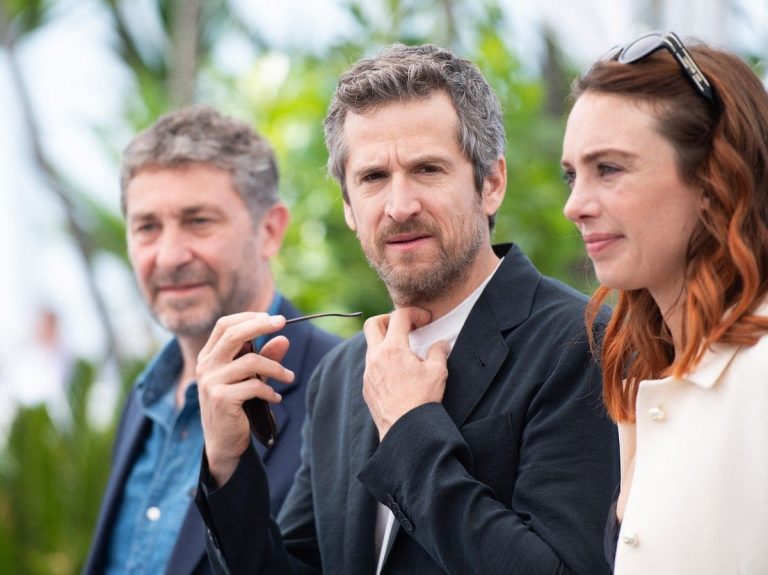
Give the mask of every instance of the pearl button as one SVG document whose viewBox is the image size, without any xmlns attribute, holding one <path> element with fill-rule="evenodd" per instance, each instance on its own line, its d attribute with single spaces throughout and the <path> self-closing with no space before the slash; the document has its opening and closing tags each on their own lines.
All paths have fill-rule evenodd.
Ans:
<svg viewBox="0 0 768 575">
<path fill-rule="evenodd" d="M 649 410 L 649 416 L 652 420 L 657 421 L 662 421 L 666 419 L 666 413 L 661 406 L 655 406 Z"/>
<path fill-rule="evenodd" d="M 633 547 L 637 546 L 639 542 L 639 539 L 637 535 L 633 533 L 629 533 L 622 536 L 622 542 L 626 545 Z"/>
<path fill-rule="evenodd" d="M 152 521 L 156 521 L 161 517 L 161 512 L 159 508 L 155 506 L 152 506 L 147 509 L 145 514 L 148 520 Z"/>
</svg>

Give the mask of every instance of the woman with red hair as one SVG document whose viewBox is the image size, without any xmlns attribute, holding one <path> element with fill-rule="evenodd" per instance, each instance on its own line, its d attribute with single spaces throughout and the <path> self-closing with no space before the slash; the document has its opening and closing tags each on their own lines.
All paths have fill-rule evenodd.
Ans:
<svg viewBox="0 0 768 575">
<path fill-rule="evenodd" d="M 600 342 L 606 408 L 620 430 L 622 479 L 619 494 L 607 527 L 606 554 L 616 573 L 764 574 L 768 572 L 768 125 L 768 94 L 756 74 L 738 57 L 698 42 L 686 45 L 673 33 L 653 33 L 609 52 L 572 86 L 574 102 L 565 133 L 562 164 L 571 193 L 563 211 L 578 227 L 600 283 L 586 316 L 590 324 L 602 303 L 613 303 L 612 319 Z"/>
</svg>

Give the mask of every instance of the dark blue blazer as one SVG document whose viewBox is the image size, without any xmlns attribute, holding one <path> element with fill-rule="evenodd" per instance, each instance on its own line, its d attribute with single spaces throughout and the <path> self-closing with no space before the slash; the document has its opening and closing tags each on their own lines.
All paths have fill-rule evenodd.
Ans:
<svg viewBox="0 0 768 575">
<path fill-rule="evenodd" d="M 602 530 L 618 477 L 618 436 L 602 405 L 600 372 L 590 352 L 584 325 L 585 297 L 555 280 L 542 276 L 516 246 L 497 246 L 497 254 L 506 257 L 470 312 L 448 360 L 448 378 L 443 401 L 414 408 L 394 424 L 381 443 L 361 392 L 367 342 L 360 334 L 337 347 L 324 358 L 310 381 L 301 468 L 276 522 L 269 519 L 268 491 L 264 468 L 256 454 L 247 450 L 229 482 L 216 489 L 203 465 L 197 502 L 210 530 L 212 564 L 222 572 L 280 574 L 306 573 L 375 574 L 374 530 L 377 502 L 387 505 L 396 518 L 383 569 L 383 574 L 562 574 L 607 575 L 609 570 L 602 553 Z"/>
<path fill-rule="evenodd" d="M 272 406 L 278 428 L 278 442 L 269 450 L 254 440 L 254 448 L 259 454 L 265 466 L 270 485 L 270 505 L 275 511 L 279 510 L 292 482 L 300 461 L 301 429 L 306 411 L 305 395 L 309 377 L 320 360 L 341 339 L 315 327 L 309 322 L 299 322 L 288 326 L 278 333 L 290 339 L 290 347 L 282 363 L 296 374 L 294 384 L 287 386 L 274 385 L 283 396 L 282 402 Z M 125 483 L 150 431 L 151 420 L 144 416 L 135 387 L 128 399 L 116 434 L 111 471 L 97 522 L 90 552 L 83 573 L 89 575 L 101 573 L 105 565 L 113 527 L 120 504 Z M 212 573 L 205 551 L 205 528 L 195 504 L 191 503 L 165 573 L 176 575 Z M 279 313 L 288 318 L 301 315 L 292 304 L 284 298 Z"/>
</svg>

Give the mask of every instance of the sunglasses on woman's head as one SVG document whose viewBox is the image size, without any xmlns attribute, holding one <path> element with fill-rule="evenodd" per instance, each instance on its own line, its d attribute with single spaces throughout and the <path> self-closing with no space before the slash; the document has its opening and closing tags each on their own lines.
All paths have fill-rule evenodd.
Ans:
<svg viewBox="0 0 768 575">
<path fill-rule="evenodd" d="M 679 37 L 673 32 L 660 33 L 654 32 L 640 37 L 626 45 L 613 47 L 599 59 L 603 61 L 610 61 L 614 60 L 622 64 L 631 64 L 641 60 L 660 49 L 665 49 L 669 51 L 699 93 L 713 105 L 715 101 L 710 83 L 701 71 Z"/>
</svg>

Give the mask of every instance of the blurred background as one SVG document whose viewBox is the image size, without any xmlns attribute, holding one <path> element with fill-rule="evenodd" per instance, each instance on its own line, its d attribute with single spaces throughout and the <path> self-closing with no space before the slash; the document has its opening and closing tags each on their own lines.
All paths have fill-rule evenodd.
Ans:
<svg viewBox="0 0 768 575">
<path fill-rule="evenodd" d="M 119 155 L 131 137 L 166 111 L 191 102 L 206 102 L 254 124 L 276 147 L 281 170 L 281 191 L 294 219 L 276 267 L 279 287 L 305 311 L 363 310 L 366 316 L 388 311 L 389 297 L 365 262 L 355 238 L 344 226 L 340 191 L 325 173 L 322 119 L 339 74 L 353 61 L 394 42 L 437 42 L 476 62 L 499 94 L 505 113 L 508 141 L 509 188 L 494 234 L 497 241 L 517 241 L 541 270 L 588 292 L 594 286 L 578 235 L 560 213 L 567 194 L 558 168 L 569 82 L 610 47 L 654 29 L 671 29 L 733 50 L 752 63 L 765 80 L 768 49 L 768 3 L 764 0 L 474 0 L 294 0 L 284 3 L 237 0 L 0 0 L 0 324 L 0 574 L 71 574 L 81 570 L 109 467 L 111 443 L 121 398 L 146 361 L 169 336 L 152 323 L 137 292 L 126 257 L 118 187 Z M 323 327 L 346 336 L 360 328 L 360 323 L 324 321 Z"/>
</svg>

